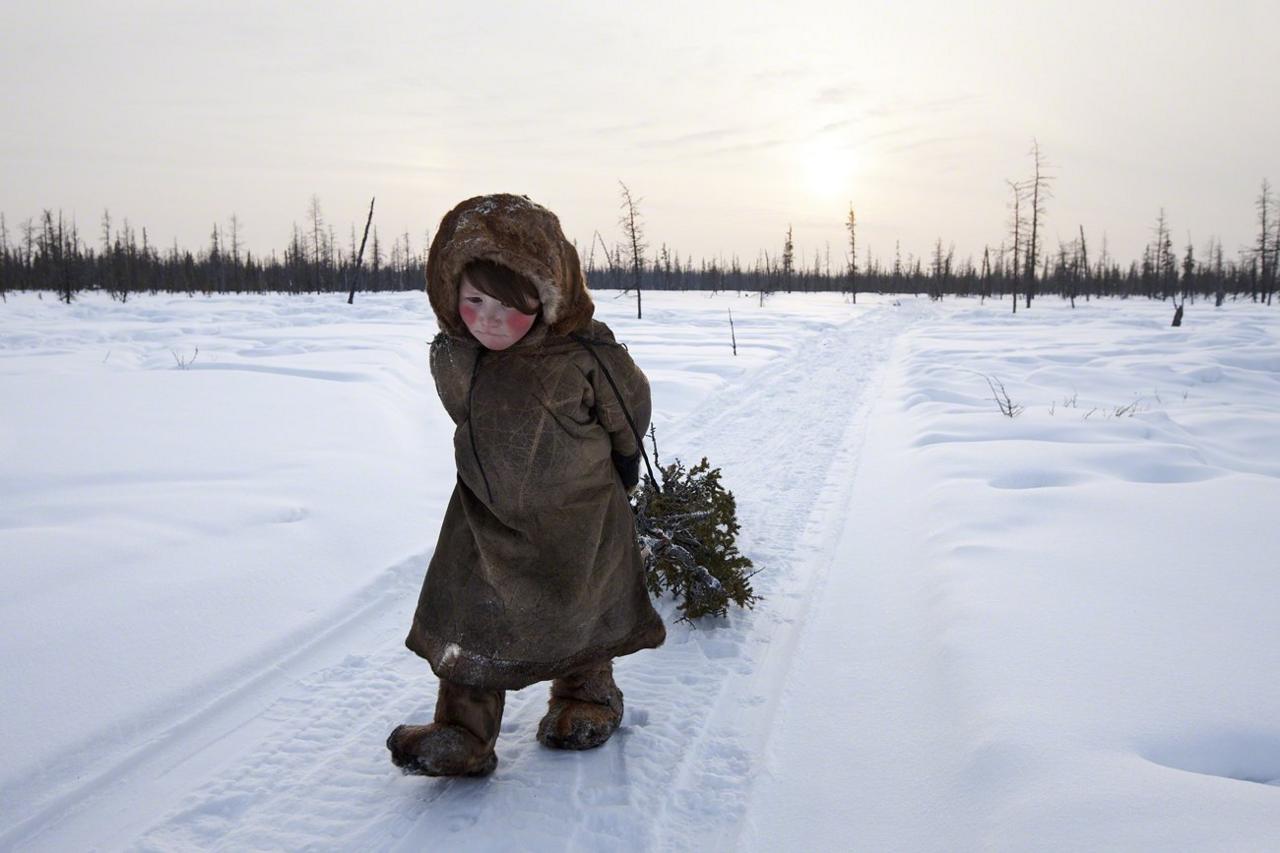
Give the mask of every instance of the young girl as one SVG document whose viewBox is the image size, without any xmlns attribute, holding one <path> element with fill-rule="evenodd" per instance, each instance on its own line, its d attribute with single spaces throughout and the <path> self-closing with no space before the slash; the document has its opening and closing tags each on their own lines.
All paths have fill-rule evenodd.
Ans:
<svg viewBox="0 0 1280 853">
<path fill-rule="evenodd" d="M 642 437 L 651 415 L 648 381 L 606 325 L 592 318 L 594 308 L 573 246 L 565 239 L 556 216 L 526 197 L 502 194 L 467 199 L 443 217 L 427 261 L 427 292 L 442 331 L 431 344 L 430 365 L 440 398 L 455 424 L 454 449 L 458 480 L 446 511 L 406 645 L 429 662 L 440 681 L 433 723 L 397 726 L 387 741 L 393 762 L 406 772 L 430 775 L 483 775 L 493 771 L 505 692 L 551 679 L 549 709 L 538 726 L 537 739 L 549 748 L 586 749 L 602 745 L 622 721 L 623 698 L 612 677 L 612 658 L 663 644 L 666 632 L 648 597 L 627 494 L 637 481 Z"/>
</svg>

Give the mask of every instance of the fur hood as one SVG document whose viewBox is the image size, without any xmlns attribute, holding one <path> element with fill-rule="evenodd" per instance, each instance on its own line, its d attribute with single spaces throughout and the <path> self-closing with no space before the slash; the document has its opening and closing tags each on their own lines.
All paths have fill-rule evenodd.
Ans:
<svg viewBox="0 0 1280 853">
<path fill-rule="evenodd" d="M 522 195 L 495 194 L 473 197 L 458 204 L 443 217 L 429 251 L 426 272 L 428 297 L 442 331 L 457 338 L 472 338 L 458 314 L 459 277 L 466 263 L 481 259 L 494 261 L 530 279 L 537 287 L 542 305 L 541 318 L 551 335 L 560 335 L 589 328 L 594 309 L 575 247 L 565 239 L 556 215 Z"/>
</svg>

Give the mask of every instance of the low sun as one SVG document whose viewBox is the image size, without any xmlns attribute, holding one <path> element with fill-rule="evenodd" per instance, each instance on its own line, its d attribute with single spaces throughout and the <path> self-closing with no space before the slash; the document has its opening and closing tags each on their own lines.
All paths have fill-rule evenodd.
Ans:
<svg viewBox="0 0 1280 853">
<path fill-rule="evenodd" d="M 853 173 L 853 152 L 847 148 L 838 146 L 828 141 L 819 140 L 801 145 L 797 151 L 800 177 L 807 192 L 818 198 L 825 199 L 841 198 L 848 195 L 850 179 Z"/>
</svg>

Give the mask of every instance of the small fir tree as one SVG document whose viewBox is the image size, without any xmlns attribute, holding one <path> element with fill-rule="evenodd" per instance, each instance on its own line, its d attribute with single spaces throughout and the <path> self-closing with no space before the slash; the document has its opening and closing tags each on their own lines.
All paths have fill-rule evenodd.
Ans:
<svg viewBox="0 0 1280 853">
<path fill-rule="evenodd" d="M 650 477 L 645 477 L 632 499 L 648 588 L 655 596 L 669 590 L 677 600 L 682 622 L 708 615 L 725 617 L 730 603 L 750 609 L 759 598 L 750 587 L 752 561 L 740 554 L 734 541 L 739 530 L 734 495 L 722 486 L 720 468 L 711 468 L 706 458 L 690 469 L 677 460 L 669 466 L 658 466 L 663 485 L 660 491 Z"/>
</svg>

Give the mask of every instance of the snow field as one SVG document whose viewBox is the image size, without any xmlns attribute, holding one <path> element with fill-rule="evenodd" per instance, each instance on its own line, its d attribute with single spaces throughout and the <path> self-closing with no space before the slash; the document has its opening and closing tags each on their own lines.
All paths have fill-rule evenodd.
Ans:
<svg viewBox="0 0 1280 853">
<path fill-rule="evenodd" d="M 851 843 L 855 849 L 1267 849 L 1280 833 L 1280 686 L 1280 645 L 1276 462 L 1280 459 L 1280 321 L 1255 306 L 1192 307 L 1182 329 L 1169 329 L 1167 306 L 1110 302 L 1076 308 L 1042 300 L 1030 314 L 1008 317 L 1007 306 L 954 305 L 905 334 L 869 434 L 836 565 L 785 691 L 765 776 L 750 807 L 751 848 L 777 849 L 804 841 L 827 850 Z M 985 377 L 998 378 L 1022 412 L 1014 420 L 1001 415 Z M 838 717 L 830 708 L 844 703 L 839 736 L 820 742 L 805 733 Z"/>
<path fill-rule="evenodd" d="M 5 674 L 27 699 L 6 712 L 6 726 L 23 734 L 6 787 L 6 838 L 46 849 L 82 845 L 243 849 L 335 844 L 386 848 L 400 832 L 465 828 L 478 805 L 466 784 L 401 778 L 386 762 L 381 740 L 396 721 L 430 715 L 435 679 L 400 645 L 454 474 L 448 452 L 452 428 L 434 400 L 421 351 L 434 329 L 421 294 L 364 299 L 351 316 L 318 298 L 156 299 L 66 307 L 14 299 L 17 336 L 3 340 L 4 382 L 27 385 L 38 406 L 8 413 L 21 452 L 9 457 L 4 584 L 14 590 L 6 645 L 30 662 Z M 653 378 L 660 446 L 712 387 L 735 399 L 728 380 L 759 372 L 814 334 L 859 313 L 836 297 L 813 300 L 773 297 L 762 310 L 753 299 L 678 295 L 647 298 L 648 320 L 638 324 L 604 294 L 599 308 Z M 487 801 L 499 816 L 495 837 L 508 837 L 523 820 L 553 822 L 549 846 L 630 842 L 654 831 L 633 792 L 660 788 L 617 783 L 617 768 L 589 765 L 592 777 L 532 742 L 546 687 L 535 686 L 509 697 L 499 774 L 517 794 Z M 630 708 L 616 744 L 655 720 L 654 772 L 663 774 L 695 731 L 701 704 L 733 661 L 734 648 L 676 627 L 667 648 L 688 647 L 686 656 L 631 675 L 624 660 L 618 670 Z M 99 502 L 124 520 L 149 517 L 152 529 L 132 539 L 112 525 L 80 524 L 94 509 L 81 490 L 87 481 L 105 487 Z M 103 401 L 112 405 L 89 451 L 76 421 Z M 63 522 L 53 531 L 30 523 L 31 506 L 54 508 Z M 366 821 L 344 822 L 326 802 L 350 802 Z M 740 356 L 728 354 L 727 308 L 734 306 Z M 235 377 L 241 399 L 217 399 L 219 383 Z M 73 696 L 94 695 L 96 712 L 88 718 Z M 42 574 L 53 553 L 64 562 L 60 575 Z M 344 701 L 328 701 L 321 685 L 338 685 Z M 201 352 L 184 370 L 172 353 Z M 442 801 L 421 814 L 423 790 Z M 560 760 L 560 776 L 543 779 L 549 762 Z M 135 499 L 120 501 L 121 484 L 133 484 Z M 354 730 L 352 702 L 368 714 Z M 199 625 L 195 653 L 182 641 Z M 86 633 L 112 642 L 86 647 Z M 603 796 L 613 807 L 582 809 Z"/>
<path fill-rule="evenodd" d="M 401 644 L 453 481 L 450 423 L 436 401 L 424 358 L 435 325 L 421 293 L 336 297 L 140 298 L 123 305 L 93 298 L 68 307 L 17 294 L 0 307 L 0 438 L 0 688 L 7 763 L 0 770 L 0 849 L 498 849 L 1265 849 L 1280 833 L 1280 701 L 1276 506 L 1280 506 L 1280 320 L 1257 305 L 1189 306 L 1182 329 L 1168 329 L 1169 306 L 1136 301 L 1066 304 L 1046 299 L 1010 318 L 1006 304 L 818 295 L 647 294 L 642 322 L 630 300 L 597 293 L 598 310 L 651 378 L 661 459 L 710 457 L 739 501 L 742 550 L 757 563 L 758 608 L 696 627 L 677 624 L 667 601 L 668 644 L 617 662 L 627 706 L 622 728 L 600 751 L 556 754 L 533 740 L 546 685 L 508 693 L 496 774 L 480 781 L 401 777 L 381 744 L 395 723 L 430 718 L 436 681 Z M 1002 416 L 986 379 L 999 380 L 1022 413 Z M 728 308 L 732 307 L 740 355 L 729 352 Z"/>
</svg>

